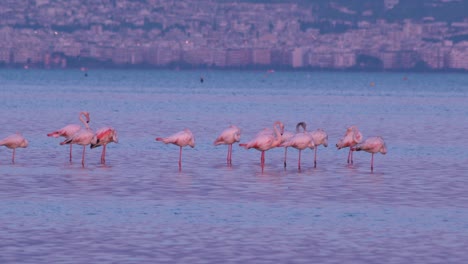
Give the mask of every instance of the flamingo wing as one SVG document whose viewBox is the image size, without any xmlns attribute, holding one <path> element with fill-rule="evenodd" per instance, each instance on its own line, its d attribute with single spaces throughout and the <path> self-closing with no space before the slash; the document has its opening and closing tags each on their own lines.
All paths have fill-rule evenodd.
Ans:
<svg viewBox="0 0 468 264">
<path fill-rule="evenodd" d="M 76 124 L 70 124 L 60 129 L 47 134 L 47 136 L 56 138 L 62 136 L 66 138 L 67 138 L 71 137 L 81 129 L 81 126 Z"/>
</svg>

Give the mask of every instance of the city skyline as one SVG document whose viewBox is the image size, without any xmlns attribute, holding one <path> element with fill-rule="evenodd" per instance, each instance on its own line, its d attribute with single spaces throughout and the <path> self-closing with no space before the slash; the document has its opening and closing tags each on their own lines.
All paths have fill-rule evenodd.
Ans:
<svg viewBox="0 0 468 264">
<path fill-rule="evenodd" d="M 135 67 L 248 68 L 331 69 L 396 70 L 468 70 L 468 19 L 455 10 L 462 10 L 466 3 L 457 0 L 411 1 L 406 0 L 356 1 L 275 1 L 216 1 L 212 0 L 192 1 L 125 0 L 79 1 L 29 0 L 18 2 L 8 0 L 0 10 L 0 65 L 6 67 L 35 67 L 58 68 L 81 67 Z"/>
</svg>

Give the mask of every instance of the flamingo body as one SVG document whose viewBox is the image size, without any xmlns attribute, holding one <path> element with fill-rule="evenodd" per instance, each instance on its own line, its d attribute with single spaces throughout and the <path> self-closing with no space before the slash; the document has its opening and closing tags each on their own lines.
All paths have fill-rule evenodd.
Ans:
<svg viewBox="0 0 468 264">
<path fill-rule="evenodd" d="M 28 142 L 21 134 L 17 133 L 9 136 L 5 138 L 0 141 L 0 146 L 4 146 L 8 148 L 13 149 L 12 159 L 12 163 L 14 163 L 15 157 L 16 148 L 24 148 L 28 147 L 29 143 Z"/>
<path fill-rule="evenodd" d="M 232 125 L 231 126 L 222 131 L 220 135 L 218 136 L 214 142 L 214 145 L 219 145 L 224 144 L 228 145 L 227 163 L 230 164 L 232 163 L 232 144 L 240 141 L 240 137 L 241 133 L 240 129 L 236 126 Z"/>
<path fill-rule="evenodd" d="M 180 147 L 179 158 L 179 170 L 181 169 L 182 149 L 183 147 L 188 146 L 192 147 L 192 149 L 195 145 L 195 141 L 192 132 L 188 129 L 187 128 L 182 131 L 176 133 L 168 137 L 163 138 L 159 137 L 156 138 L 156 141 L 161 141 L 166 144 L 174 144 Z"/>
<path fill-rule="evenodd" d="M 61 137 L 69 138 L 71 137 L 81 129 L 81 126 L 77 124 L 70 124 L 60 129 L 47 134 L 47 136 L 57 138 L 63 136 Z"/>
<path fill-rule="evenodd" d="M 92 149 L 101 146 L 103 146 L 103 148 L 101 156 L 101 163 L 105 165 L 105 160 L 106 148 L 107 144 L 113 142 L 118 143 L 118 138 L 117 133 L 115 129 L 111 127 L 104 127 L 96 131 L 91 142 L 90 148 Z"/>
</svg>

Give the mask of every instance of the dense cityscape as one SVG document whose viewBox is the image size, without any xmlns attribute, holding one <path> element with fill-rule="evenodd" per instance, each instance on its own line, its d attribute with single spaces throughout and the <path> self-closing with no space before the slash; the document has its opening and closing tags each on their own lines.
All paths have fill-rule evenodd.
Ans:
<svg viewBox="0 0 468 264">
<path fill-rule="evenodd" d="M 49 68 L 93 67 L 158 67 L 269 68 L 320 69 L 425 70 L 468 70 L 468 18 L 463 13 L 468 4 L 458 0 L 427 0 L 299 1 L 250 1 L 206 0 L 193 1 L 185 0 L 27 0 L 4 0 L 0 9 L 0 67 Z"/>
</svg>

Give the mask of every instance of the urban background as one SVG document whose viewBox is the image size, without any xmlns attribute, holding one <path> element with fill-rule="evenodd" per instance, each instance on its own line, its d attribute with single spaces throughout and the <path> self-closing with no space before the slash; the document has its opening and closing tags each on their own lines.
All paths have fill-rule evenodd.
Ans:
<svg viewBox="0 0 468 264">
<path fill-rule="evenodd" d="M 191 0 L 2 0 L 0 8 L 0 67 L 32 67 L 59 68 L 84 67 L 191 67 L 235 68 L 356 69 L 389 70 L 468 70 L 468 1 L 462 0 L 306 0 L 265 1 Z"/>
</svg>

